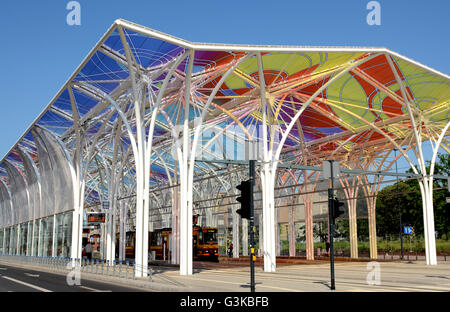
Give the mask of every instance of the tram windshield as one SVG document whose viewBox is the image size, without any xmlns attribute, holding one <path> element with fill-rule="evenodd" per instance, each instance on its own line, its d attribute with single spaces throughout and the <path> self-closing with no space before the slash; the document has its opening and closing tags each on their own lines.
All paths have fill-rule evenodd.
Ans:
<svg viewBox="0 0 450 312">
<path fill-rule="evenodd" d="M 213 244 L 217 243 L 217 230 L 215 229 L 205 229 L 201 231 L 199 231 L 199 243 L 202 244 Z"/>
</svg>

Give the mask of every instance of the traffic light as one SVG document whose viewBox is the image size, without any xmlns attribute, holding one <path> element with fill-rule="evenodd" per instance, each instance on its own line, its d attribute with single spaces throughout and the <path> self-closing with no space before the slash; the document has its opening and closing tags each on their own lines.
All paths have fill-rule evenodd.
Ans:
<svg viewBox="0 0 450 312">
<path fill-rule="evenodd" d="M 333 201 L 332 211 L 333 221 L 341 215 L 345 213 L 346 212 L 342 209 L 341 211 L 340 207 L 344 206 L 344 203 L 339 201 L 337 198 L 334 198 Z"/>
<path fill-rule="evenodd" d="M 237 210 L 237 213 L 242 216 L 241 217 L 246 219 L 250 219 L 250 204 L 252 193 L 250 180 L 246 180 L 248 181 L 242 181 L 241 184 L 236 187 L 241 193 L 241 196 L 236 198 L 237 201 L 241 203 L 241 208 Z"/>
</svg>

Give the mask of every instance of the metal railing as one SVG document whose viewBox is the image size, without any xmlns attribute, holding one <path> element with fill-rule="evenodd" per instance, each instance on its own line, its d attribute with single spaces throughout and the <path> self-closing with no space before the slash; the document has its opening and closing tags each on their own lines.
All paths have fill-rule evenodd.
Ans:
<svg viewBox="0 0 450 312">
<path fill-rule="evenodd" d="M 51 271 L 65 272 L 69 272 L 79 268 L 79 272 L 95 274 L 127 279 L 136 279 L 137 272 L 141 276 L 146 276 L 153 283 L 153 270 L 151 266 L 147 267 L 136 265 L 134 261 L 122 261 L 116 260 L 111 262 L 103 259 L 76 259 L 64 257 L 46 257 L 30 256 L 8 255 L 0 255 L 0 261 L 18 264 L 38 266 L 45 268 Z"/>
</svg>

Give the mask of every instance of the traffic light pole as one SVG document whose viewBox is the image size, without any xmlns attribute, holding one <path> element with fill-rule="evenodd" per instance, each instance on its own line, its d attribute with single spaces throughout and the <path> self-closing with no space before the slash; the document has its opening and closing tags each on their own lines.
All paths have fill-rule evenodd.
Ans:
<svg viewBox="0 0 450 312">
<path fill-rule="evenodd" d="M 255 232 L 254 225 L 254 196 L 253 196 L 255 181 L 255 160 L 249 160 L 249 167 L 250 189 L 250 195 L 251 193 L 250 200 L 250 252 L 250 280 L 251 278 L 250 284 L 251 292 L 255 292 L 255 272 L 254 265 L 255 255 L 254 232 Z"/>
<path fill-rule="evenodd" d="M 328 196 L 329 218 L 329 242 L 330 262 L 331 284 L 330 288 L 331 290 L 335 290 L 335 284 L 334 263 L 334 228 L 333 207 L 333 194 L 334 192 L 332 188 L 328 190 Z"/>
<path fill-rule="evenodd" d="M 328 197 L 329 219 L 329 237 L 330 267 L 331 283 L 330 288 L 331 290 L 335 290 L 335 283 L 334 260 L 334 218 L 333 213 L 334 191 L 334 181 L 333 170 L 333 166 L 332 163 L 330 167 L 331 173 L 331 179 L 330 183 L 332 188 L 328 189 Z"/>
</svg>

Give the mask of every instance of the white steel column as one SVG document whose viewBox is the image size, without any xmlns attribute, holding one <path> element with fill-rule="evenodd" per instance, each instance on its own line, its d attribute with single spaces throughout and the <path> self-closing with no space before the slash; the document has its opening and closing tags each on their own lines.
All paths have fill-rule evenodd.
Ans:
<svg viewBox="0 0 450 312">
<path fill-rule="evenodd" d="M 194 157 L 196 156 L 190 155 L 189 140 L 189 117 L 190 109 L 191 87 L 191 81 L 195 51 L 191 49 L 189 56 L 189 61 L 188 70 L 186 74 L 185 86 L 184 109 L 183 139 L 182 146 L 182 159 L 179 160 L 180 178 L 180 259 L 180 275 L 192 275 L 192 221 L 192 189 L 189 191 L 189 186 L 188 161 L 190 156 Z M 181 147 L 177 147 L 178 150 Z"/>
<path fill-rule="evenodd" d="M 423 206 L 424 232 L 426 255 L 426 261 L 427 265 L 437 265 L 434 219 L 432 195 L 433 197 L 433 188 L 432 181 L 428 175 L 426 170 L 422 147 L 422 117 L 415 107 L 413 107 L 408 93 L 404 85 L 394 64 L 393 58 L 389 55 L 385 54 L 387 60 L 398 84 L 404 101 L 405 102 L 404 106 L 408 112 L 416 144 L 415 148 L 413 150 L 417 159 L 420 173 L 423 177 L 421 181 L 418 181 L 421 191 Z M 437 150 L 439 145 L 436 145 Z M 431 166 L 434 166 L 433 161 Z M 411 164 L 410 162 L 411 167 L 415 167 Z"/>
<path fill-rule="evenodd" d="M 82 237 L 84 194 L 84 180 L 81 171 L 81 152 L 81 137 L 79 129 L 79 116 L 74 97 L 73 92 L 71 87 L 68 87 L 72 110 L 72 112 L 76 137 L 75 138 L 75 147 L 73 159 L 74 168 L 73 169 L 73 187 L 74 209 L 72 215 L 72 235 L 70 256 L 72 260 L 72 267 L 76 266 L 75 259 L 80 259 L 82 256 Z M 40 245 L 40 238 L 41 224 L 39 224 L 38 243 L 38 252 Z"/>
<path fill-rule="evenodd" d="M 141 103 L 137 85 L 136 84 L 136 76 L 133 61 L 134 57 L 130 50 L 122 27 L 118 26 L 118 29 L 122 44 L 124 48 L 128 65 L 132 87 L 133 100 L 136 124 L 136 140 L 137 150 L 135 154 L 136 178 L 136 229 L 135 252 L 135 264 L 136 268 L 135 273 L 135 277 L 146 277 L 148 273 L 147 271 L 148 265 L 148 210 L 145 209 L 144 200 L 144 187 L 145 183 L 144 179 L 145 175 L 144 169 L 145 169 L 144 159 L 146 147 L 144 125 L 143 120 Z M 137 69 L 140 66 L 136 63 Z"/>
<path fill-rule="evenodd" d="M 118 153 L 118 149 L 120 142 L 120 137 L 122 125 L 120 117 L 117 121 L 117 128 L 113 143 L 113 156 L 110 170 L 108 175 L 107 163 L 104 164 L 108 179 L 109 194 L 109 208 L 107 218 L 107 223 L 106 236 L 107 234 L 106 247 L 107 255 L 106 259 L 111 263 L 115 260 L 116 248 L 116 237 L 115 233 L 116 227 L 115 220 L 116 222 L 117 204 L 117 198 L 118 188 L 121 176 L 120 174 L 117 174 L 116 166 Z"/>
<path fill-rule="evenodd" d="M 172 78 L 175 71 L 181 63 L 188 55 L 190 53 L 184 53 L 180 56 L 179 56 L 169 70 L 158 93 L 150 121 L 148 137 L 144 156 L 145 160 L 144 165 L 145 169 L 144 176 L 144 208 L 146 212 L 145 216 L 148 224 L 148 212 L 150 208 L 150 196 L 149 192 L 150 182 L 151 160 L 154 130 L 161 103 L 167 87 L 171 78 Z M 174 254 L 174 244 L 170 242 L 170 248 L 172 251 L 172 261 L 174 258 L 177 264 L 178 262 L 178 239 L 175 245 L 176 250 Z M 177 238 L 178 233 L 172 232 L 172 242 L 173 242 L 174 233 Z M 148 86 L 149 90 L 153 87 L 149 82 Z M 173 201 L 172 201 L 172 205 L 179 205 Z M 170 173 L 167 172 L 168 176 L 170 180 Z M 189 99 L 190 97 L 190 86 L 189 88 Z M 190 82 L 190 73 L 188 79 Z M 175 223 L 179 220 L 176 218 Z M 193 54 L 191 54 L 191 58 L 193 58 Z M 189 115 L 187 115 L 188 119 L 189 121 Z M 192 71 L 192 65 L 191 67 L 191 73 Z M 182 152 L 185 152 L 184 148 Z"/>
<path fill-rule="evenodd" d="M 188 275 L 192 274 L 192 204 L 193 178 L 197 146 L 203 122 L 210 106 L 215 96 L 229 75 L 243 62 L 249 58 L 252 54 L 248 54 L 241 58 L 225 73 L 208 98 L 208 100 L 202 110 L 201 118 L 194 123 L 194 138 L 190 150 L 188 145 L 189 139 L 189 112 L 191 92 L 191 81 L 193 62 L 195 51 L 191 50 L 190 55 L 188 71 L 186 75 L 185 92 L 185 97 L 184 101 L 185 107 L 183 133 L 183 163 L 180 163 L 180 188 L 181 192 L 180 223 L 180 234 L 182 240 L 180 250 L 180 275 Z M 189 241 L 187 248 L 187 255 L 183 255 L 184 251 L 183 242 L 186 243 L 183 237 L 186 230 L 185 222 L 189 228 L 189 232 L 187 238 Z M 184 265 L 184 257 L 191 260 Z M 187 220 L 183 214 L 185 208 Z M 186 208 L 182 207 L 186 204 Z"/>
<path fill-rule="evenodd" d="M 424 205 L 423 213 L 424 223 L 425 244 L 427 253 L 426 256 L 426 263 L 429 265 L 437 265 L 436 247 L 435 228 L 434 224 L 433 201 L 433 178 L 437 154 L 441 143 L 447 132 L 450 126 L 450 122 L 448 122 L 442 131 L 433 149 L 433 154 L 431 162 L 430 171 L 428 178 L 424 175 L 423 181 L 419 181 L 422 196 Z"/>
<path fill-rule="evenodd" d="M 118 202 L 119 206 L 119 216 L 120 214 L 119 221 L 119 246 L 115 248 L 119 248 L 119 261 L 124 261 L 125 259 L 125 234 L 125 220 L 126 216 L 125 207 L 125 200 L 121 200 Z"/>
<path fill-rule="evenodd" d="M 276 272 L 275 223 L 274 192 L 274 175 L 272 161 L 272 145 L 268 138 L 267 127 L 271 125 L 270 120 L 268 120 L 268 110 L 270 111 L 272 107 L 267 107 L 267 102 L 266 95 L 264 74 L 261 53 L 257 52 L 257 60 L 259 73 L 260 91 L 260 96 L 262 116 L 262 129 L 263 135 L 262 142 L 263 146 L 264 164 L 261 173 L 262 196 L 263 208 L 263 224 L 264 246 L 263 250 L 264 256 L 264 272 Z M 273 141 L 273 133 L 272 133 L 270 140 Z"/>
<path fill-rule="evenodd" d="M 179 252 L 180 246 L 179 223 L 180 223 L 179 217 L 180 199 L 180 191 L 179 186 L 172 188 L 172 226 L 171 249 L 171 264 L 180 264 L 180 256 Z"/>
</svg>

